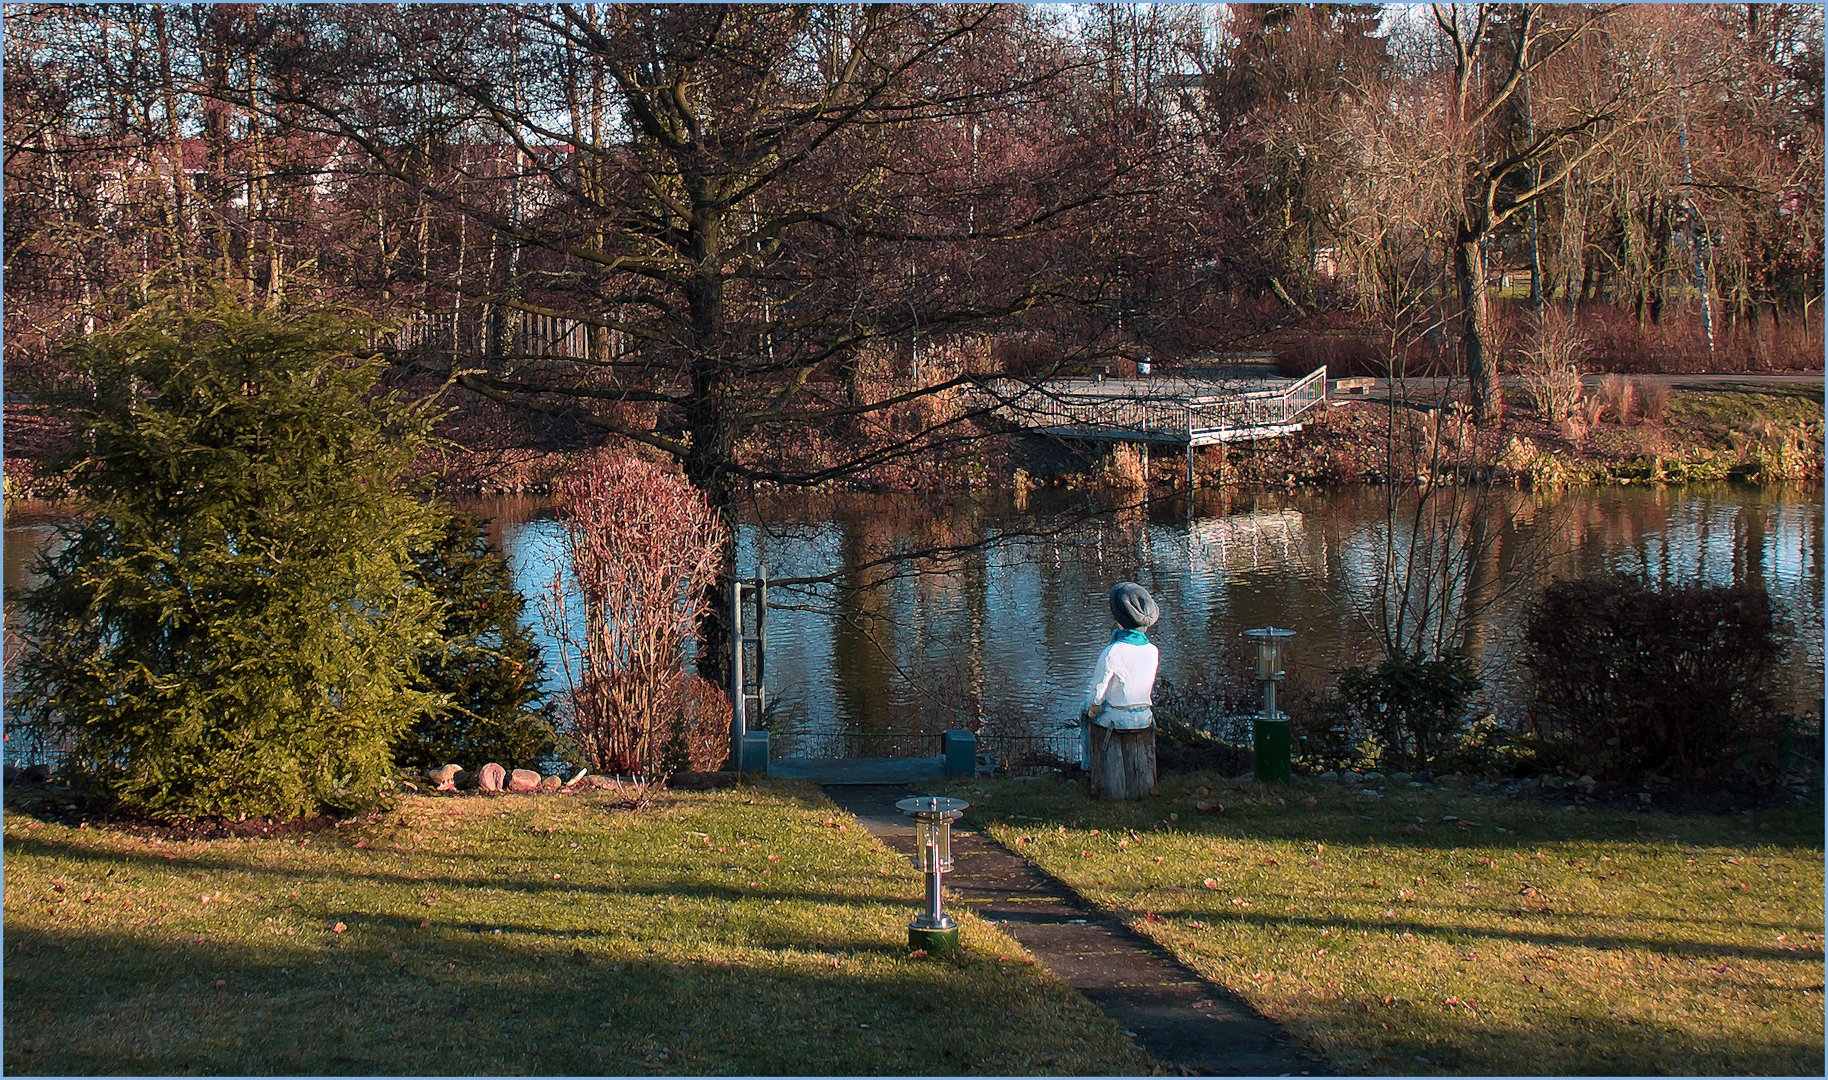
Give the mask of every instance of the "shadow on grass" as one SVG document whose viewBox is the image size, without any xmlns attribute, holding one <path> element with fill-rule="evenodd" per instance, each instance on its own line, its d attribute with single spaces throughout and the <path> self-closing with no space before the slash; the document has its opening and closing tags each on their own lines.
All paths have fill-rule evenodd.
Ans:
<svg viewBox="0 0 1828 1080">
<path fill-rule="evenodd" d="M 138 867 L 157 871 L 247 875 L 274 881 L 267 888 L 279 888 L 279 883 L 355 883 L 411 889 L 486 890 L 535 898 L 558 897 L 576 899 L 580 894 L 610 897 L 653 896 L 722 902 L 784 900 L 833 905 L 881 903 L 886 897 L 859 893 L 811 890 L 751 881 L 764 867 L 737 868 L 730 885 L 706 879 L 726 871 L 687 870 L 648 860 L 616 858 L 610 862 L 619 873 L 674 875 L 663 884 L 586 883 L 575 880 L 578 857 L 555 852 L 549 861 L 535 863 L 525 858 L 499 859 L 469 854 L 418 855 L 426 861 L 458 857 L 478 868 L 471 874 L 416 872 L 387 873 L 336 866 L 314 869 L 256 865 L 227 856 L 175 855 L 78 849 L 53 841 L 17 836 L 5 839 L 8 857 L 38 855 L 56 860 L 118 869 Z M 509 864 L 515 874 L 525 874 L 529 865 L 558 866 L 574 871 L 574 878 L 553 882 L 503 876 L 501 865 Z M 910 874 L 906 891 L 911 904 L 918 901 L 916 880 Z M 192 844 L 238 844 L 246 841 L 200 841 Z M 279 839 L 260 844 L 284 844 Z"/>
<path fill-rule="evenodd" d="M 1153 908 L 1157 917 L 1197 920 L 1216 928 L 1231 924 L 1277 929 L 1312 928 L 1388 934 L 1412 933 L 1451 937 L 1455 939 L 1507 941 L 1549 947 L 1646 951 L 1676 957 L 1794 962 L 1823 961 L 1821 948 L 1794 950 L 1660 938 L 1506 929 L 1460 923 L 1438 924 L 1402 919 L 1362 919 L 1340 916 L 1271 915 L 1253 912 L 1225 913 L 1206 910 Z M 1499 910 L 1428 904 L 1497 917 L 1509 914 Z M 1597 916 L 1569 915 L 1562 918 L 1591 919 Z M 1645 918 L 1641 922 L 1662 922 L 1657 918 Z"/>
<path fill-rule="evenodd" d="M 5 1068 L 9 1074 L 644 1074 L 886 1074 L 1114 1071 L 1126 1065 L 1113 1030 L 1102 1040 L 1070 1020 L 1057 995 L 1040 990 L 1026 966 L 975 959 L 958 964 L 837 958 L 827 971 L 762 963 L 610 959 L 585 935 L 549 944 L 517 938 L 428 934 L 392 922 L 380 928 L 356 928 L 330 946 L 277 943 L 256 948 L 203 941 L 152 941 L 139 934 L 9 929 L 7 935 Z M 995 1037 L 1004 1024 L 1021 1024 L 1035 1037 L 1012 1040 Z"/>
</svg>

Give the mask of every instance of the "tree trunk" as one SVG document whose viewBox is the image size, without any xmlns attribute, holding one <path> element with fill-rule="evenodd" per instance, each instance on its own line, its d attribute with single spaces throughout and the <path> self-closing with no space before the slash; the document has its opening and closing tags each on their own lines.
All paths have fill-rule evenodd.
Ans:
<svg viewBox="0 0 1828 1080">
<path fill-rule="evenodd" d="M 1139 730 L 1114 730 L 1093 723 L 1090 727 L 1090 773 L 1091 789 L 1094 796 L 1114 800 L 1138 799 L 1155 794 L 1156 772 L 1155 730 L 1153 726 Z"/>
<path fill-rule="evenodd" d="M 726 353 L 724 281 L 719 263 L 724 253 L 721 212 L 703 208 L 712 200 L 697 178 L 687 180 L 698 210 L 690 220 L 690 249 L 697 272 L 682 283 L 694 352 L 691 368 L 692 387 L 687 410 L 689 449 L 682 462 L 687 480 L 703 495 L 727 527 L 729 539 L 707 617 L 701 622 L 698 668 L 703 676 L 720 685 L 729 686 L 730 623 L 725 600 L 736 575 L 735 552 L 738 524 L 735 464 L 740 404 L 737 383 Z"/>
<path fill-rule="evenodd" d="M 1463 339 L 1473 423 L 1482 426 L 1501 418 L 1503 409 L 1497 374 L 1497 351 L 1490 304 L 1485 285 L 1485 256 L 1476 232 L 1462 228 L 1455 247 L 1455 270 L 1463 307 Z"/>
<path fill-rule="evenodd" d="M 692 451 L 684 461 L 686 478 L 701 493 L 726 526 L 729 537 L 718 578 L 707 586 L 710 603 L 698 630 L 699 641 L 696 666 L 701 676 L 729 690 L 731 640 L 729 602 L 731 584 L 738 574 L 735 552 L 738 525 L 736 492 L 728 465 L 732 459 L 734 437 L 725 424 L 711 424 L 702 429 L 694 425 Z M 701 440 L 701 431 L 708 436 Z"/>
</svg>

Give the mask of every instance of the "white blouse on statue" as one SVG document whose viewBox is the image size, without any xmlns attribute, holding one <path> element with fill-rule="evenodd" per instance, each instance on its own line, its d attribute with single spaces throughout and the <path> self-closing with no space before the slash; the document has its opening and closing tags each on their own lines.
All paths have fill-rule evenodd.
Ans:
<svg viewBox="0 0 1828 1080">
<path fill-rule="evenodd" d="M 1117 640 L 1108 645 L 1098 656 L 1083 708 L 1098 725 L 1115 730 L 1137 730 L 1150 727 L 1153 723 L 1151 696 L 1160 654 L 1155 644 L 1145 642 L 1138 644 Z"/>
</svg>

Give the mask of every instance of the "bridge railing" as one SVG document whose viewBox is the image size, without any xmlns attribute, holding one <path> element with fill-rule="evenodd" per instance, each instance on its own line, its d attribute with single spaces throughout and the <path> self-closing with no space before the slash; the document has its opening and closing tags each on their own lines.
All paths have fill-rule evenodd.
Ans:
<svg viewBox="0 0 1828 1080">
<path fill-rule="evenodd" d="M 1182 380 L 1149 384 L 1145 396 L 1080 391 L 1015 379 L 994 379 L 985 384 L 983 393 L 994 402 L 993 411 L 1005 419 L 1028 428 L 1078 430 L 1149 439 L 1192 439 L 1196 433 L 1215 430 L 1272 428 L 1294 423 L 1297 417 L 1326 398 L 1326 371 L 1324 366 L 1285 387 L 1226 390 L 1211 383 Z"/>
</svg>

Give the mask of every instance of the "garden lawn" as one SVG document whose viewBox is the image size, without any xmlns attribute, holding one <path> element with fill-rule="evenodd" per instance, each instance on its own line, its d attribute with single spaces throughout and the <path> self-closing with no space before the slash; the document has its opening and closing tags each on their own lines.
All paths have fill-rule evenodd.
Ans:
<svg viewBox="0 0 1828 1080">
<path fill-rule="evenodd" d="M 1710 817 L 1569 807 L 1406 788 L 1375 800 L 1331 782 L 1302 780 L 1279 792 L 1250 782 L 1164 776 L 1158 798 L 1127 804 L 1094 803 L 1081 783 L 977 782 L 953 790 L 974 803 L 967 816 L 1218 983 L 1235 990 L 1345 1072 L 1512 1074 L 1819 1074 L 1823 1064 L 1823 819 L 1819 809 Z"/>
<path fill-rule="evenodd" d="M 47 823 L 13 810 L 5 815 L 5 1069 L 8 1073 L 589 1074 L 1141 1073 L 1155 1067 L 1109 1020 L 985 923 L 964 917 L 965 956 L 957 961 L 908 957 L 905 927 L 917 904 L 917 875 L 810 788 L 779 785 L 703 793 L 661 793 L 643 810 L 629 810 L 613 795 L 407 797 L 396 812 L 303 837 L 175 842 Z"/>
</svg>

